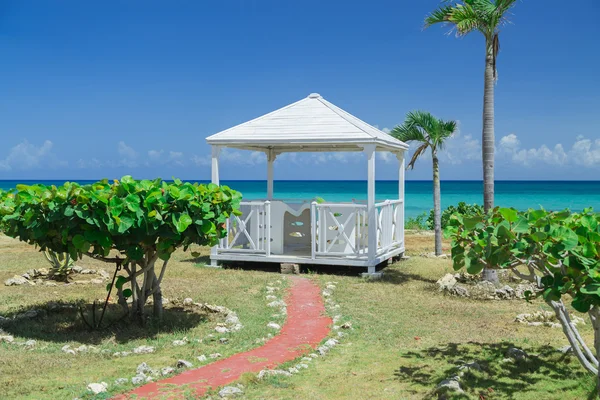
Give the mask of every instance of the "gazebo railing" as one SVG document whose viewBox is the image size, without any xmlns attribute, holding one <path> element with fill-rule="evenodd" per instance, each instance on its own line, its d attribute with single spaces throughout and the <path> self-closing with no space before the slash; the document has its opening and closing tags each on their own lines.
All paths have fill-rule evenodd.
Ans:
<svg viewBox="0 0 600 400">
<path fill-rule="evenodd" d="M 362 257 L 367 255 L 367 205 L 349 203 L 335 204 L 324 203 L 320 204 L 313 202 L 311 206 L 311 254 L 313 259 L 321 257 L 342 256 Z"/>
<path fill-rule="evenodd" d="M 375 208 L 377 224 L 377 255 L 382 254 L 403 243 L 404 237 L 403 204 L 403 200 L 387 200 L 384 202 L 375 204 Z"/>
<path fill-rule="evenodd" d="M 271 237 L 271 210 L 269 201 L 251 201 L 240 203 L 241 216 L 232 215 L 226 222 L 226 229 L 227 233 L 225 238 L 221 239 L 217 249 L 221 251 L 249 253 L 270 255 Z"/>
</svg>

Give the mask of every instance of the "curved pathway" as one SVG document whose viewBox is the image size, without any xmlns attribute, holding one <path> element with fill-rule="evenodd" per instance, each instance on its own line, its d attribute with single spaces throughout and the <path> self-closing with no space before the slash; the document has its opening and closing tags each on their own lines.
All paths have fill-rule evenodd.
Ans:
<svg viewBox="0 0 600 400">
<path fill-rule="evenodd" d="M 331 319 L 326 314 L 319 287 L 308 279 L 299 277 L 289 277 L 292 284 L 285 299 L 287 306 L 287 319 L 279 334 L 260 347 L 247 352 L 236 354 L 230 357 L 199 368 L 186 371 L 176 376 L 141 386 L 127 394 L 115 397 L 119 399 L 136 398 L 174 398 L 182 396 L 184 391 L 193 391 L 199 396 L 204 395 L 208 389 L 216 389 L 239 379 L 241 375 L 248 372 L 257 373 L 264 369 L 271 369 L 282 363 L 292 360 L 309 352 L 319 344 L 330 332 Z"/>
</svg>

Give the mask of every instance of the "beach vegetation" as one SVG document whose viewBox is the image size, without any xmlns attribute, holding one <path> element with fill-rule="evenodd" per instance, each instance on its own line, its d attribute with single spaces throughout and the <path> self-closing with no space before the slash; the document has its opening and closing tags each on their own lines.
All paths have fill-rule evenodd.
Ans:
<svg viewBox="0 0 600 400">
<path fill-rule="evenodd" d="M 408 113 L 403 124 L 395 127 L 389 134 L 404 142 L 418 142 L 419 145 L 413 154 L 407 168 L 413 169 L 418 158 L 429 150 L 431 150 L 433 170 L 433 195 L 434 213 L 435 253 L 437 255 L 442 255 L 441 196 L 438 151 L 443 150 L 445 141 L 451 137 L 455 132 L 457 128 L 457 122 L 450 120 L 446 121 L 435 117 L 429 112 L 417 111 L 413 111 Z"/>
<path fill-rule="evenodd" d="M 568 210 L 551 212 L 541 209 L 519 212 L 513 208 L 496 208 L 484 215 L 462 216 L 458 213 L 452 216 L 447 231 L 452 238 L 451 254 L 455 270 L 465 269 L 471 274 L 478 274 L 485 268 L 509 269 L 517 276 L 534 284 L 539 289 L 525 294 L 528 299 L 540 298 L 555 312 L 574 354 L 585 369 L 598 377 L 598 388 L 600 388 L 599 364 L 600 356 L 600 215 L 587 208 L 580 213 L 573 213 Z M 578 312 L 589 314 L 595 338 L 590 345 L 572 322 L 569 309 L 564 302 L 570 303 L 570 307 Z"/>
<path fill-rule="evenodd" d="M 474 32 L 478 32 L 482 34 L 485 40 L 485 61 L 483 111 L 482 146 L 483 177 L 484 191 L 484 208 L 487 212 L 494 207 L 494 159 L 495 143 L 494 120 L 494 98 L 495 84 L 497 80 L 497 59 L 500 48 L 499 30 L 509 22 L 508 16 L 510 11 L 515 4 L 517 0 L 464 0 L 451 4 L 447 1 L 425 18 L 425 28 L 437 24 L 450 25 L 459 37 Z M 485 268 L 483 272 L 483 279 L 498 283 L 498 278 L 494 270 Z"/>
<path fill-rule="evenodd" d="M 160 319 L 163 314 L 161 284 L 171 254 L 178 248 L 188 249 L 190 245 L 213 246 L 226 234 L 224 224 L 229 216 L 238 212 L 241 194 L 226 186 L 191 184 L 176 180 L 170 183 L 160 180 L 135 180 L 130 176 L 126 176 L 111 183 L 107 179 L 88 185 L 67 182 L 61 186 L 29 185 L 17 185 L 15 190 L 3 192 L 0 202 L 0 230 L 6 235 L 36 246 L 41 250 L 67 255 L 71 260 L 78 260 L 85 256 L 115 264 L 112 283 L 107 286 L 108 298 L 114 288 L 123 310 L 132 318 L 145 322 L 145 306 L 149 297 L 153 297 L 153 314 Z"/>
</svg>

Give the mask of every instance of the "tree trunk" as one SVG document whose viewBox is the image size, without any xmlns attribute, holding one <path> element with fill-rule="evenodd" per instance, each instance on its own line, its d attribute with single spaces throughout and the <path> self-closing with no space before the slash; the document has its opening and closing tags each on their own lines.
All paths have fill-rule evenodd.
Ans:
<svg viewBox="0 0 600 400">
<path fill-rule="evenodd" d="M 434 214 L 434 221 L 435 243 L 435 252 L 436 256 L 442 255 L 442 239 L 441 216 L 441 192 L 440 188 L 439 167 L 439 162 L 436 151 L 432 149 L 433 167 L 433 192 Z"/>
<path fill-rule="evenodd" d="M 495 79 L 494 74 L 493 47 L 492 38 L 486 42 L 486 57 L 484 81 L 483 114 L 482 147 L 483 173 L 484 195 L 484 208 L 486 212 L 494 207 L 494 154 L 495 144 L 494 121 L 494 91 Z"/>
<path fill-rule="evenodd" d="M 494 121 L 494 92 L 495 78 L 493 54 L 493 39 L 486 40 L 486 54 L 484 83 L 482 145 L 483 177 L 484 193 L 484 209 L 486 213 L 494 207 L 494 156 L 495 144 Z M 499 285 L 497 270 L 485 268 L 482 273 L 482 279 L 493 283 Z"/>
<path fill-rule="evenodd" d="M 594 306 L 590 309 L 589 313 L 593 328 L 594 332 L 594 345 L 596 353 L 596 361 L 600 356 L 600 309 L 598 306 Z M 596 382 L 597 396 L 600 397 L 600 368 L 598 368 L 596 378 Z"/>
<path fill-rule="evenodd" d="M 163 313 L 162 292 L 160 286 L 160 284 L 153 268 L 152 273 L 154 278 L 153 283 L 153 317 L 157 319 L 162 321 Z"/>
</svg>

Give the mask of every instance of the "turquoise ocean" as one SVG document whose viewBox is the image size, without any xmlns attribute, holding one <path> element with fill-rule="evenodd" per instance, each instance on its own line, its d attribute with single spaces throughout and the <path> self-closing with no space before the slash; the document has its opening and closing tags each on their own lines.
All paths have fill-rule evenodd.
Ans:
<svg viewBox="0 0 600 400">
<path fill-rule="evenodd" d="M 549 210 L 558 210 L 568 208 L 575 212 L 591 206 L 600 211 L 600 181 L 496 181 L 495 198 L 496 205 L 521 209 L 543 207 Z M 274 181 L 274 197 L 281 199 L 310 199 L 321 197 L 327 201 L 366 201 L 367 181 Z M 482 181 L 442 181 L 441 186 L 442 190 L 442 208 L 462 202 L 482 204 Z M 406 196 L 405 217 L 414 217 L 432 208 L 432 181 L 407 181 L 405 186 Z M 266 198 L 266 181 L 223 181 L 222 183 L 243 193 L 245 200 Z M 398 198 L 398 181 L 376 181 L 376 197 L 378 201 Z M 18 183 L 30 184 L 37 183 L 60 185 L 65 181 L 16 181 L 0 180 L 0 189 L 9 190 Z M 82 184 L 91 183 L 94 181 L 76 181 Z"/>
</svg>

